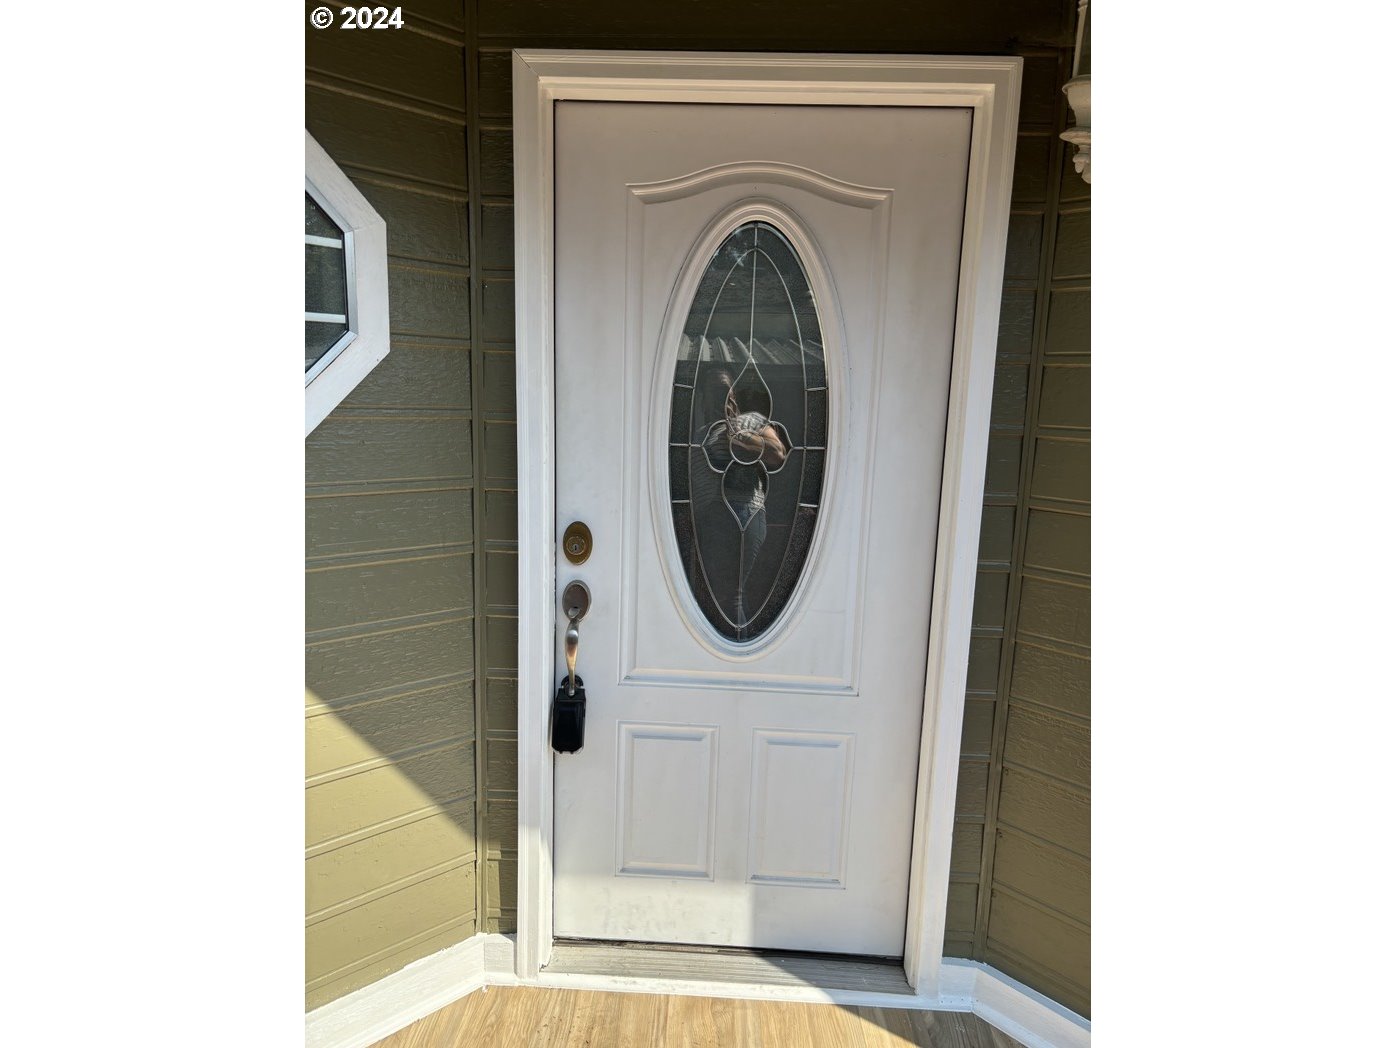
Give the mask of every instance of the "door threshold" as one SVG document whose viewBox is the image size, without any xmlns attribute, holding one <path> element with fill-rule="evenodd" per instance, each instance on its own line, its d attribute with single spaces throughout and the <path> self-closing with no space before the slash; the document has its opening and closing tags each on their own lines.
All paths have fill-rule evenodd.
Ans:
<svg viewBox="0 0 1397 1048">
<path fill-rule="evenodd" d="M 673 983 L 749 989 L 799 989 L 913 997 L 917 994 L 907 981 L 901 958 L 876 958 L 841 955 L 674 944 L 628 943 L 581 940 L 555 940 L 549 963 L 540 971 L 543 976 L 570 976 L 632 980 L 658 984 Z"/>
</svg>

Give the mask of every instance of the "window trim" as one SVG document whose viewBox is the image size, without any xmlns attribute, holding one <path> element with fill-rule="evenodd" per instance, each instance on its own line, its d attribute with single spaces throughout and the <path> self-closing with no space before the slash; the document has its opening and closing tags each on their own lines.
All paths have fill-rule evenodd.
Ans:
<svg viewBox="0 0 1397 1048">
<path fill-rule="evenodd" d="M 305 436 L 309 435 L 390 351 L 386 229 L 384 220 L 313 137 L 306 131 L 305 189 L 345 232 L 345 249 L 348 331 L 305 375 Z"/>
</svg>

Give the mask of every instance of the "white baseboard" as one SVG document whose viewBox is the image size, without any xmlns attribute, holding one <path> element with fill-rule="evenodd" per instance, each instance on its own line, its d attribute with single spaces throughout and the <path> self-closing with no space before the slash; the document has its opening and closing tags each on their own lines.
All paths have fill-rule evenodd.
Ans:
<svg viewBox="0 0 1397 1048">
<path fill-rule="evenodd" d="M 957 997 L 962 997 L 968 981 L 972 1012 L 1029 1048 L 1089 1048 L 1091 1025 L 1089 1021 L 1035 990 L 986 964 L 958 959 L 945 959 L 940 968 L 943 1000 L 952 989 Z"/>
<path fill-rule="evenodd" d="M 515 935 L 486 934 L 482 936 L 484 943 L 484 960 L 485 982 L 490 985 L 518 985 L 519 981 L 515 969 Z"/>
<path fill-rule="evenodd" d="M 1029 1048 L 1090 1048 L 1090 1022 L 1023 984 L 983 963 L 948 958 L 940 964 L 937 997 L 901 996 L 811 988 L 742 986 L 603 976 L 542 975 L 537 984 L 619 992 L 676 993 L 972 1012 Z M 485 985 L 521 985 L 514 969 L 514 941 L 512 936 L 481 934 L 417 962 L 371 985 L 306 1015 L 306 1048 L 363 1048 Z"/>
<path fill-rule="evenodd" d="M 413 963 L 378 981 L 306 1014 L 305 1048 L 364 1048 L 485 985 L 485 936 L 478 935 Z"/>
</svg>

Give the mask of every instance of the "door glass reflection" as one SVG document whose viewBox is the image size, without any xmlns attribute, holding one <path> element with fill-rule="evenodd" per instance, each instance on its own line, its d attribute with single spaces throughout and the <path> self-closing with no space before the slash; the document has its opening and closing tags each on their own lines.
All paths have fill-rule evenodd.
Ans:
<svg viewBox="0 0 1397 1048">
<path fill-rule="evenodd" d="M 719 245 L 701 277 L 679 343 L 672 390 L 669 464 L 672 515 L 686 580 L 708 622 L 727 640 L 753 642 L 769 629 L 793 594 L 809 555 L 823 484 L 828 401 L 826 363 L 818 316 L 807 273 L 791 241 L 772 224 L 756 221 L 740 225 Z"/>
</svg>

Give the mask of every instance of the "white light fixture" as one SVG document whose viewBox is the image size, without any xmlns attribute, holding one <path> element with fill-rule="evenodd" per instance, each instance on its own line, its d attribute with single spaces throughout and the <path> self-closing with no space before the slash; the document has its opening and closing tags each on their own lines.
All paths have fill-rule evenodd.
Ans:
<svg viewBox="0 0 1397 1048">
<path fill-rule="evenodd" d="M 1091 184 L 1091 117 L 1090 108 L 1091 78 L 1089 73 L 1081 74 L 1084 38 L 1089 48 L 1089 35 L 1084 35 L 1087 23 L 1089 0 L 1079 0 L 1073 70 L 1073 77 L 1064 85 L 1063 90 L 1075 117 L 1076 125 L 1061 133 L 1061 138 L 1077 148 L 1073 160 L 1075 169 L 1087 184 Z"/>
</svg>

